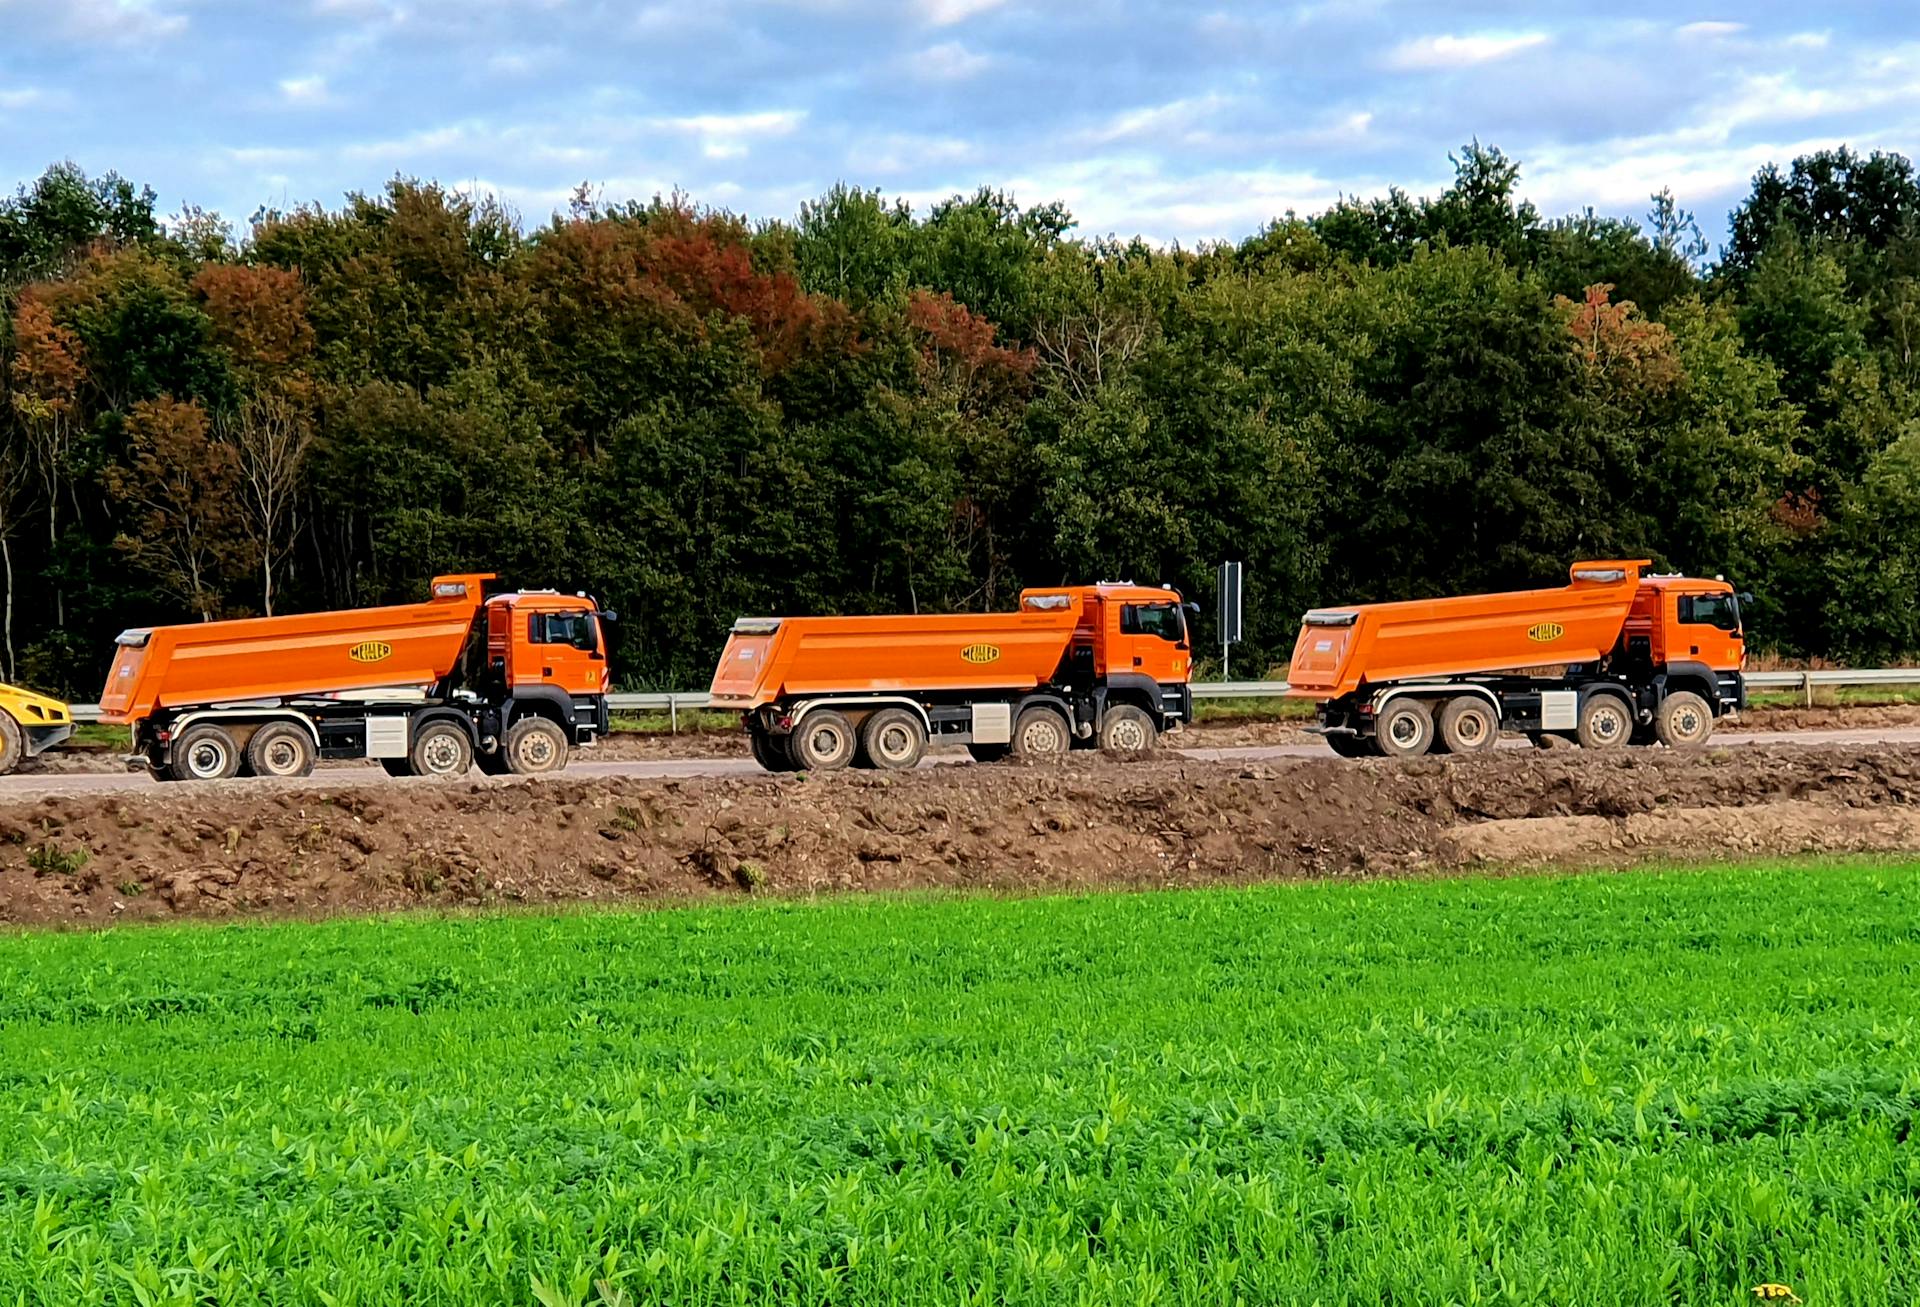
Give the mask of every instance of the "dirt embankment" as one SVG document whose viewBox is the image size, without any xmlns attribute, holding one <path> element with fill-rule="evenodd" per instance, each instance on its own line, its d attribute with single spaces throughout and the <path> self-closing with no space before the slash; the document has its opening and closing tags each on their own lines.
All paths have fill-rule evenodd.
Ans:
<svg viewBox="0 0 1920 1307">
<path fill-rule="evenodd" d="M 243 913 L 331 913 L 411 907 L 941 887 L 1028 890 L 1091 886 L 1191 885 L 1264 879 L 1442 872 L 1483 863 L 1617 863 L 1659 857 L 1815 850 L 1920 849 L 1920 750 L 1792 748 L 1680 754 L 1649 750 L 1615 755 L 1525 752 L 1409 763 L 1320 761 L 1280 767 L 1091 757 L 1057 765 L 932 768 L 906 775 L 472 783 L 380 782 L 325 789 L 256 783 L 213 791 L 177 785 L 142 793 L 55 797 L 0 805 L 0 921 L 46 922 Z"/>
</svg>

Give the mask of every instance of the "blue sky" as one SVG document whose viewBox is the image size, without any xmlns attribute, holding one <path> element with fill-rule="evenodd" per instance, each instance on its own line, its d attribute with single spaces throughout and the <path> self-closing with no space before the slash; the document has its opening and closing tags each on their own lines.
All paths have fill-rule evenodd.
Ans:
<svg viewBox="0 0 1920 1307">
<path fill-rule="evenodd" d="M 1186 241 L 1245 236 L 1280 211 L 1318 211 L 1342 193 L 1372 196 L 1394 182 L 1422 194 L 1446 184 L 1448 150 L 1475 136 L 1522 161 L 1524 192 L 1550 215 L 1585 206 L 1640 217 L 1650 191 L 1669 184 L 1715 240 L 1756 167 L 1835 142 L 1912 153 L 1920 137 L 1920 15 L 1903 4 L 1615 3 L 1178 3 L 1174 0 L 706 0 L 631 5 L 545 0 L 0 0 L 0 184 L 10 188 L 62 157 L 154 185 L 166 212 L 193 201 L 242 222 L 259 206 L 338 201 L 400 172 L 499 194 L 535 225 L 587 180 L 613 200 L 682 188 L 696 200 L 762 217 L 785 216 L 838 179 L 926 203 L 989 182 L 1024 201 L 1064 200 L 1087 231 Z"/>
</svg>

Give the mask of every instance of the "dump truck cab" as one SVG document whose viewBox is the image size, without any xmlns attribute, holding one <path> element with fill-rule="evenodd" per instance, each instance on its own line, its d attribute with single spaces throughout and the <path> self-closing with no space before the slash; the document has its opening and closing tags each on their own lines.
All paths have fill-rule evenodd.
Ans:
<svg viewBox="0 0 1920 1307">
<path fill-rule="evenodd" d="M 712 706 L 740 710 L 755 757 L 770 770 L 831 770 L 847 765 L 898 768 L 916 765 L 930 743 L 963 746 L 980 762 L 1011 755 L 1037 756 L 1096 746 L 1117 751 L 1141 751 L 1191 717 L 1189 606 L 1170 588 L 1115 583 L 1024 590 L 1013 613 L 856 616 L 745 617 L 736 622 L 712 682 Z"/>
</svg>

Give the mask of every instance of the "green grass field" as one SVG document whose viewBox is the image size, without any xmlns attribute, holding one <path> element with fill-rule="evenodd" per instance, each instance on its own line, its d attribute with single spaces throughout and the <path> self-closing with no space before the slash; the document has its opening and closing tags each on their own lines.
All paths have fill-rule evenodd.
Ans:
<svg viewBox="0 0 1920 1307">
<path fill-rule="evenodd" d="M 1742 1303 L 1763 1283 L 1786 1283 L 1809 1305 L 1912 1303 L 1920 1292 L 1920 868 L 1855 862 L 1786 868 L 1370 884 L 1032 900 L 909 898 L 551 917 L 440 918 L 24 935 L 0 939 L 0 1302 L 160 1303 Z"/>
</svg>

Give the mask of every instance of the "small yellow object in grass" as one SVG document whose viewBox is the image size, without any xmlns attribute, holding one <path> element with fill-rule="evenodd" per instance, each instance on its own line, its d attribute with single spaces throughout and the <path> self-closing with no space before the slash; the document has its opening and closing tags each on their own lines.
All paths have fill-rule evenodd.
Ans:
<svg viewBox="0 0 1920 1307">
<path fill-rule="evenodd" d="M 1783 1300 L 1789 1303 L 1798 1303 L 1802 1301 L 1789 1285 L 1775 1283 L 1765 1283 L 1753 1287 L 1752 1291 L 1757 1298 L 1763 1300 Z"/>
</svg>

